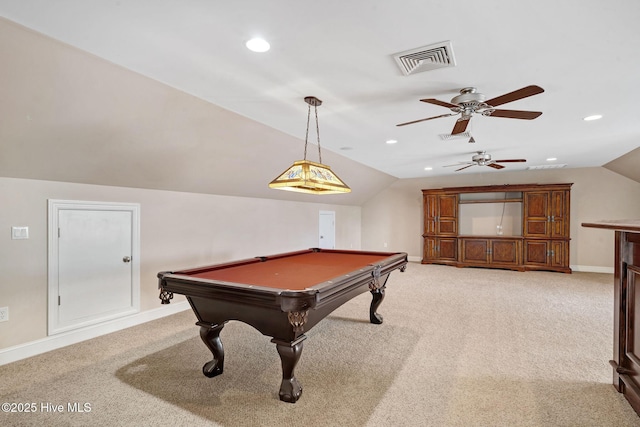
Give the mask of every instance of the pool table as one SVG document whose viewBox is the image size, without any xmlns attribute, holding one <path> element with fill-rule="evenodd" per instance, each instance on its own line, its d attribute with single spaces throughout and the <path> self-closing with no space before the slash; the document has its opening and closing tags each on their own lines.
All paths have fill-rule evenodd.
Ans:
<svg viewBox="0 0 640 427">
<path fill-rule="evenodd" d="M 282 380 L 279 392 L 280 401 L 294 403 L 301 397 L 302 387 L 294 375 L 294 369 L 301 355 L 306 332 L 341 305 L 363 292 L 371 291 L 372 297 L 369 313 L 371 323 L 382 324 L 382 318 L 376 311 L 383 300 L 387 279 L 394 269 L 406 270 L 407 254 L 402 252 L 375 252 L 344 250 L 314 249 L 253 258 L 186 270 L 162 272 L 158 273 L 161 304 L 168 304 L 176 292 L 186 296 L 197 318 L 201 338 L 213 355 L 213 359 L 203 366 L 204 376 L 212 377 L 222 374 L 224 365 L 224 351 L 220 336 L 220 332 L 229 320 L 238 320 L 250 325 L 265 335 L 271 337 L 280 356 L 282 367 Z"/>
</svg>

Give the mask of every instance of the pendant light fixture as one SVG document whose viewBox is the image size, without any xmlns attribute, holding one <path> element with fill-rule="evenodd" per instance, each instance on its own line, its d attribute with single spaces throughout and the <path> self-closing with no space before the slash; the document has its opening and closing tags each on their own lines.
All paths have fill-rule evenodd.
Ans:
<svg viewBox="0 0 640 427">
<path fill-rule="evenodd" d="M 328 194 L 347 193 L 351 190 L 336 174 L 332 172 L 329 166 L 322 164 L 317 107 L 321 105 L 322 101 L 312 96 L 308 96 L 304 98 L 308 105 L 308 114 L 305 141 L 304 159 L 296 161 L 287 169 L 269 184 L 269 188 L 314 194 Z M 307 150 L 311 108 L 314 107 L 319 159 L 318 163 L 307 160 Z"/>
</svg>

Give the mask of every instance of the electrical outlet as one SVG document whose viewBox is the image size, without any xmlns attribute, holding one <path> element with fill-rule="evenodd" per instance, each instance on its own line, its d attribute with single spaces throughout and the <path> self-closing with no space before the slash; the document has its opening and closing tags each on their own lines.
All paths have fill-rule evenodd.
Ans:
<svg viewBox="0 0 640 427">
<path fill-rule="evenodd" d="M 9 311 L 8 307 L 0 307 L 0 322 L 8 321 L 9 319 Z"/>
</svg>

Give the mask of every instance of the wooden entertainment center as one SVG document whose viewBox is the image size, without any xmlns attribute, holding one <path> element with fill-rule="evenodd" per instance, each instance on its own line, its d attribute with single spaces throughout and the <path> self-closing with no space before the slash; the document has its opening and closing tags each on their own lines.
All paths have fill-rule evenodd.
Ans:
<svg viewBox="0 0 640 427">
<path fill-rule="evenodd" d="M 482 267 L 520 270 L 544 270 L 571 273 L 569 265 L 570 233 L 570 197 L 571 183 L 557 184 L 526 184 L 454 187 L 423 190 L 424 227 L 423 236 L 423 264 L 445 264 L 460 267 Z"/>
</svg>

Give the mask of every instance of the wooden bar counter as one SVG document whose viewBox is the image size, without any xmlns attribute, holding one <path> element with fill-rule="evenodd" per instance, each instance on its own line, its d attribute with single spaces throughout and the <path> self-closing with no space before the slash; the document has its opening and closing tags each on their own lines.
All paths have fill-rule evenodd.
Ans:
<svg viewBox="0 0 640 427">
<path fill-rule="evenodd" d="M 614 303 L 614 337 L 613 360 L 609 361 L 613 368 L 613 386 L 624 395 L 636 412 L 640 415 L 640 289 L 635 288 L 640 285 L 640 218 L 631 220 L 608 220 L 589 223 L 582 223 L 582 227 L 588 227 L 615 230 Z"/>
</svg>

